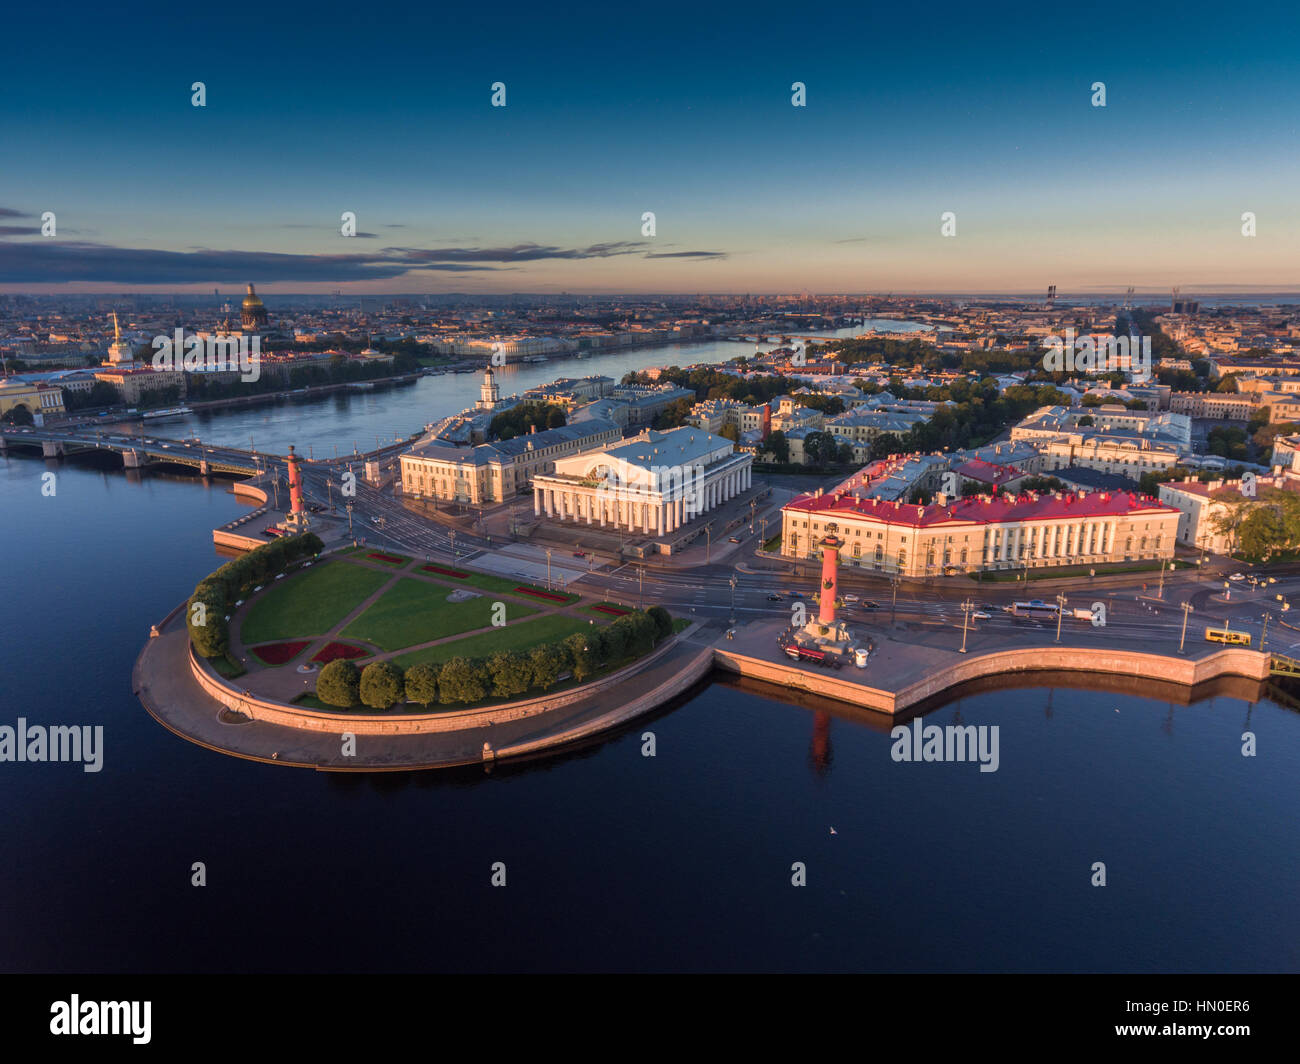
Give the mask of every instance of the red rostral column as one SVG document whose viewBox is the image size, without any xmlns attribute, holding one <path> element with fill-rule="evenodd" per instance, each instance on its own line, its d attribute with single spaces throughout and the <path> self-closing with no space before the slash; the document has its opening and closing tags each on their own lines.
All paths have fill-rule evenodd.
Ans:
<svg viewBox="0 0 1300 1064">
<path fill-rule="evenodd" d="M 300 516 L 303 512 L 302 475 L 300 468 L 301 459 L 294 453 L 294 447 L 291 443 L 289 447 L 289 453 L 286 459 L 288 470 L 288 476 L 291 504 L 291 514 Z"/>
<path fill-rule="evenodd" d="M 765 441 L 771 435 L 771 408 L 770 402 L 763 405 L 762 412 L 761 439 Z"/>
<path fill-rule="evenodd" d="M 842 543 L 835 535 L 827 535 L 820 543 L 823 553 L 823 558 L 818 619 L 821 625 L 833 625 L 835 621 L 835 606 L 838 596 L 837 572 L 838 564 L 838 551 Z"/>
</svg>

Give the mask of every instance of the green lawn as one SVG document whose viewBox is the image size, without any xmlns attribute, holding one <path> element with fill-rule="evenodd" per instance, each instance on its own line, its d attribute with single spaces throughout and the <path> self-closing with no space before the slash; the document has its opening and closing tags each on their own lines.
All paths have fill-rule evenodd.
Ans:
<svg viewBox="0 0 1300 1064">
<path fill-rule="evenodd" d="M 446 600 L 452 589 L 447 586 L 410 578 L 403 578 L 342 632 L 343 636 L 359 639 L 390 651 L 492 625 L 494 597 L 486 595 L 460 603 L 451 603 Z M 537 612 L 535 608 L 512 601 L 506 604 L 506 629 L 514 621 Z"/>
<path fill-rule="evenodd" d="M 206 660 L 222 677 L 229 679 L 234 679 L 244 675 L 246 671 L 240 663 L 227 655 L 210 658 Z"/>
<path fill-rule="evenodd" d="M 421 662 L 440 663 L 450 658 L 461 656 L 470 658 L 487 657 L 501 650 L 526 650 L 543 643 L 559 641 L 576 632 L 593 628 L 587 621 L 563 615 L 554 614 L 516 624 L 508 624 L 503 628 L 405 654 L 392 660 L 404 669 Z"/>
<path fill-rule="evenodd" d="M 304 569 L 275 583 L 253 603 L 242 625 L 240 636 L 246 645 L 325 634 L 369 596 L 391 579 L 389 573 L 338 562 L 318 562 L 309 569 Z"/>
</svg>

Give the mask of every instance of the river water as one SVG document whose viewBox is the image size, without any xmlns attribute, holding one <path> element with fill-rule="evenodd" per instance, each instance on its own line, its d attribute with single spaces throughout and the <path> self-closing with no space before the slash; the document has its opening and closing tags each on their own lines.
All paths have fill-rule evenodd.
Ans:
<svg viewBox="0 0 1300 1064">
<path fill-rule="evenodd" d="M 421 378 L 412 384 L 366 392 L 334 393 L 304 401 L 284 401 L 241 408 L 225 408 L 151 426 L 150 431 L 169 438 L 198 435 L 204 442 L 284 454 L 293 442 L 299 452 L 316 458 L 369 450 L 419 431 L 428 423 L 471 406 L 479 399 L 482 373 L 468 372 Z M 603 375 L 619 381 L 626 373 L 650 367 L 715 362 L 775 347 L 775 343 L 761 344 L 712 341 L 638 349 L 590 357 L 554 359 L 540 364 L 511 363 L 494 371 L 503 397 L 564 377 Z M 927 325 L 873 318 L 866 327 L 903 333 L 925 330 Z M 863 331 L 862 326 L 825 333 L 829 337 L 851 337 Z"/>
<path fill-rule="evenodd" d="M 1300 918 L 1293 903 L 1300 861 L 1300 713 L 1222 695 L 1182 707 L 1148 691 L 1119 694 L 1039 687 L 970 694 L 933 711 L 927 722 L 1000 726 L 999 770 L 982 774 L 975 763 L 894 763 L 887 722 L 784 703 L 773 689 L 707 685 L 627 731 L 576 751 L 522 765 L 444 773 L 337 776 L 249 763 L 194 747 L 154 723 L 131 693 L 130 668 L 149 629 L 217 562 L 209 529 L 242 511 L 223 483 L 157 474 L 128 477 L 112 465 L 0 458 L 0 528 L 8 552 L 0 576 L 0 723 L 103 725 L 104 767 L 95 774 L 69 764 L 0 763 L 0 798 L 8 812 L 1 833 L 0 891 L 10 915 L 0 946 L 0 970 L 85 971 L 712 969 L 933 971 L 1074 970 L 1294 970 L 1300 967 Z M 490 887 L 491 865 L 506 863 L 507 887 Z M 207 887 L 190 886 L 193 862 L 206 864 Z M 607 372 L 593 361 L 562 364 L 562 371 Z M 1256 735 L 1258 756 L 1241 756 L 1243 731 Z M 1091 886 L 1094 862 L 1105 862 L 1107 886 Z M 656 757 L 642 757 L 643 732 L 655 733 Z M 791 885 L 794 863 L 805 865 L 807 886 Z M 383 397 L 344 399 L 345 413 Z"/>
</svg>

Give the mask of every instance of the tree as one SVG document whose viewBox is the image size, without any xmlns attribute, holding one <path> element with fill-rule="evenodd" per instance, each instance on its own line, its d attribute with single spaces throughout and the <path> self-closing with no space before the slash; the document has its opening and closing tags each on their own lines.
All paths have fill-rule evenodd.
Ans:
<svg viewBox="0 0 1300 1064">
<path fill-rule="evenodd" d="M 633 652 L 639 655 L 647 653 L 652 650 L 656 641 L 657 633 L 656 622 L 644 612 L 638 611 L 630 616 L 630 637 L 629 641 Z"/>
<path fill-rule="evenodd" d="M 1258 506 L 1241 523 L 1238 533 L 1238 537 L 1241 550 L 1247 557 L 1265 562 L 1276 551 L 1282 549 L 1285 544 L 1285 532 L 1281 515 L 1272 506 Z"/>
<path fill-rule="evenodd" d="M 488 669 L 492 682 L 492 693 L 494 697 L 509 698 L 527 691 L 533 680 L 533 672 L 530 659 L 523 654 L 512 651 L 502 651 L 492 656 L 488 663 Z"/>
<path fill-rule="evenodd" d="M 599 658 L 598 647 L 592 647 L 598 641 L 583 632 L 578 632 L 564 640 L 564 645 L 571 657 L 573 677 L 579 682 L 583 682 L 599 669 Z"/>
<path fill-rule="evenodd" d="M 318 675 L 316 686 L 317 698 L 330 705 L 343 708 L 354 707 L 360 700 L 361 672 L 353 661 L 338 659 L 323 666 Z"/>
<path fill-rule="evenodd" d="M 417 703 L 427 707 L 438 702 L 438 667 L 429 663 L 417 663 L 407 670 L 404 679 L 406 701 Z"/>
<path fill-rule="evenodd" d="M 26 405 L 19 403 L 12 407 L 4 413 L 0 420 L 10 424 L 30 426 L 34 424 L 34 417 Z"/>
<path fill-rule="evenodd" d="M 1079 419 L 1077 423 L 1078 427 L 1087 427 L 1095 425 L 1095 419 L 1089 415 L 1085 415 Z"/>
<path fill-rule="evenodd" d="M 729 423 L 724 425 L 718 430 L 718 435 L 723 438 L 727 439 L 734 443 L 738 443 L 740 438 L 739 429 L 734 425 Z"/>
<path fill-rule="evenodd" d="M 622 618 L 600 630 L 600 646 L 602 658 L 608 663 L 613 663 L 623 658 L 628 650 L 628 634 L 625 626 L 621 625 Z"/>
<path fill-rule="evenodd" d="M 555 684 L 560 676 L 571 664 L 569 649 L 563 644 L 544 644 L 533 648 L 529 656 L 533 685 L 546 690 Z"/>
<path fill-rule="evenodd" d="M 777 463 L 789 463 L 789 444 L 783 431 L 777 430 L 770 433 L 764 445 L 764 451 L 772 454 Z"/>
<path fill-rule="evenodd" d="M 395 703 L 402 700 L 405 692 L 403 674 L 401 668 L 389 661 L 381 661 L 368 664 L 361 672 L 359 694 L 362 702 L 371 708 L 378 710 L 386 710 Z"/>
<path fill-rule="evenodd" d="M 673 628 L 673 621 L 671 616 L 665 608 L 656 605 L 651 607 L 646 614 L 654 621 L 657 639 L 662 639 L 672 634 Z"/>
<path fill-rule="evenodd" d="M 1214 390 L 1219 393 L 1237 393 L 1239 390 L 1237 375 L 1230 373 L 1222 377 L 1216 386 Z"/>
<path fill-rule="evenodd" d="M 454 657 L 444 663 L 439 673 L 438 682 L 440 702 L 446 704 L 461 702 L 475 702 L 483 699 L 486 695 L 487 691 L 474 662 L 464 657 Z"/>
<path fill-rule="evenodd" d="M 1235 549 L 1238 539 L 1240 528 L 1256 504 L 1256 500 L 1231 489 L 1223 489 L 1213 494 L 1214 501 L 1220 504 L 1210 516 L 1209 523 L 1214 533 L 1228 538 L 1230 550 Z"/>
</svg>

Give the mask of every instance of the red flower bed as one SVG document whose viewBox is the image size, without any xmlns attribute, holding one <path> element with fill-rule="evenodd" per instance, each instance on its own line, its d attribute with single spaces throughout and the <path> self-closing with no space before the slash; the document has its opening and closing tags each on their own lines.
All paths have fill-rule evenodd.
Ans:
<svg viewBox="0 0 1300 1064">
<path fill-rule="evenodd" d="M 401 557 L 383 553 L 372 553 L 367 554 L 368 558 L 391 564 L 396 564 L 403 563 L 407 560 Z"/>
<path fill-rule="evenodd" d="M 359 647 L 344 643 L 336 642 L 331 642 L 319 651 L 311 660 L 318 663 L 324 664 L 337 659 L 344 659 L 351 660 L 367 656 L 367 651 Z"/>
<path fill-rule="evenodd" d="M 621 616 L 629 614 L 631 611 L 626 609 L 597 605 L 593 605 L 591 609 L 605 613 Z"/>
<path fill-rule="evenodd" d="M 290 641 L 267 644 L 254 648 L 250 651 L 260 660 L 266 664 L 274 666 L 285 664 L 298 654 L 309 645 L 307 641 Z"/>
<path fill-rule="evenodd" d="M 513 590 L 516 592 L 532 596 L 557 602 L 564 603 L 568 601 L 568 596 L 539 591 L 517 585 Z"/>
<path fill-rule="evenodd" d="M 448 569 L 435 565 L 427 564 L 420 567 L 421 570 L 435 573 L 460 579 L 467 579 L 469 574 L 463 571 Z"/>
</svg>

